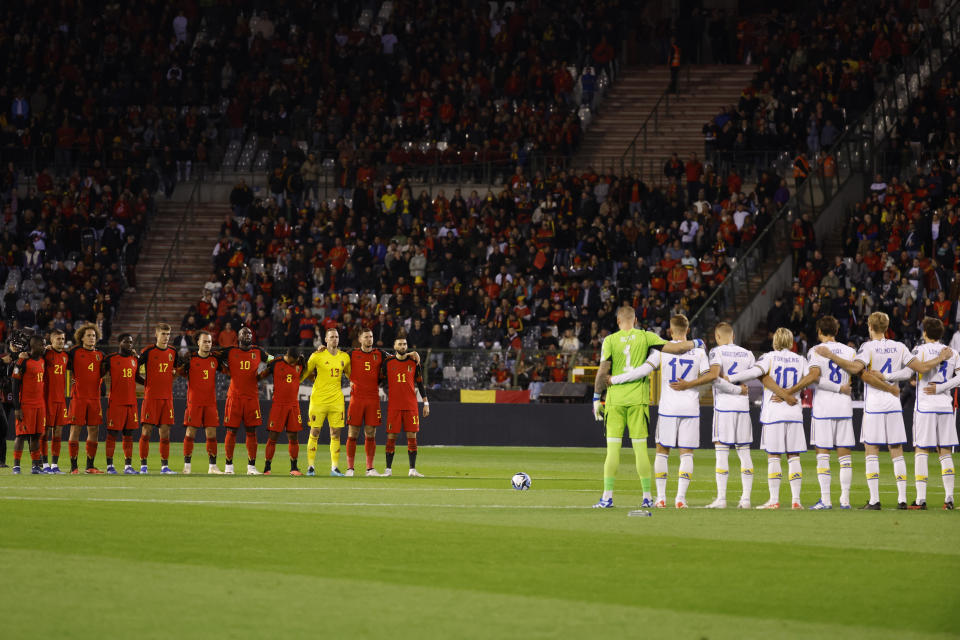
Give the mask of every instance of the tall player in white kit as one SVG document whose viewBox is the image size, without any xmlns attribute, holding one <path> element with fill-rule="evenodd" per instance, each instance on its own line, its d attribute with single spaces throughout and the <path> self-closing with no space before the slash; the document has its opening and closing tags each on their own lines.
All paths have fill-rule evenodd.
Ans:
<svg viewBox="0 0 960 640">
<path fill-rule="evenodd" d="M 821 490 L 821 498 L 810 510 L 828 510 L 832 508 L 831 491 L 830 451 L 835 449 L 838 457 L 840 487 L 840 509 L 850 509 L 850 489 L 852 481 L 852 462 L 851 451 L 856 442 L 853 427 L 853 412 L 849 374 L 832 361 L 817 353 L 817 349 L 822 346 L 841 358 L 853 360 L 857 352 L 851 347 L 835 341 L 840 323 L 832 316 L 824 316 L 817 321 L 817 331 L 820 345 L 810 350 L 808 355 L 809 373 L 796 388 L 787 389 L 788 393 L 795 393 L 807 385 L 815 382 L 817 387 L 813 398 L 810 435 L 810 444 L 816 449 L 817 475 Z"/>
<path fill-rule="evenodd" d="M 795 396 L 787 393 L 787 389 L 798 387 L 801 380 L 809 374 L 808 361 L 802 356 L 789 350 L 794 346 L 794 337 L 789 329 L 781 327 L 773 335 L 773 351 L 765 354 L 748 370 L 728 377 L 731 382 L 736 383 L 769 375 L 774 378 L 776 385 L 765 385 L 760 421 L 762 425 L 761 446 L 768 454 L 768 478 L 769 500 L 757 509 L 779 509 L 779 493 L 782 476 L 781 455 L 787 454 L 793 509 L 802 509 L 800 494 L 802 483 L 802 471 L 799 454 L 806 451 L 802 406 Z M 774 397 L 779 397 L 784 402 L 774 402 Z"/>
<path fill-rule="evenodd" d="M 697 385 L 706 383 L 702 378 L 710 371 L 707 355 L 702 348 L 695 348 L 682 354 L 676 355 L 652 351 L 642 366 L 609 379 L 612 384 L 621 384 L 647 377 L 655 370 L 661 370 L 661 381 L 656 432 L 656 455 L 654 470 L 657 497 L 654 507 L 665 509 L 669 451 L 673 448 L 680 448 L 680 461 L 678 487 L 675 503 L 677 509 L 687 508 L 686 493 L 693 474 L 693 450 L 699 448 L 699 425 L 700 411 L 699 392 L 694 388 L 678 390 L 671 385 L 679 381 L 692 382 Z M 689 324 L 685 315 L 674 315 L 670 321 L 670 331 L 674 342 L 684 342 Z"/>
<path fill-rule="evenodd" d="M 903 455 L 903 445 L 907 442 L 898 385 L 886 382 L 883 376 L 908 367 L 918 373 L 925 373 L 939 365 L 940 359 L 921 363 L 902 343 L 884 338 L 890 319 L 884 312 L 873 312 L 868 319 L 868 327 L 871 339 L 863 344 L 853 361 L 842 358 L 825 347 L 816 347 L 816 353 L 829 359 L 852 375 L 860 374 L 865 384 L 863 421 L 861 431 L 861 440 L 865 447 L 865 470 L 870 500 L 860 509 L 871 510 L 881 510 L 879 492 L 879 451 L 881 446 L 887 446 L 890 451 L 898 494 L 898 509 L 907 509 L 906 496 L 906 465 Z"/>
<path fill-rule="evenodd" d="M 923 374 L 917 374 L 917 391 L 914 406 L 913 432 L 916 498 L 908 509 L 927 510 L 926 499 L 929 455 L 934 450 L 938 451 L 945 495 L 944 509 L 953 509 L 954 473 L 951 447 L 958 446 L 956 419 L 952 396 L 947 392 L 960 381 L 954 382 L 960 365 L 960 355 L 939 343 L 945 331 L 942 323 L 938 318 L 926 317 L 921 323 L 923 342 L 913 350 L 913 354 L 920 362 L 937 361 L 939 365 Z M 913 369 L 907 368 L 884 376 L 886 380 L 908 380 L 914 373 Z"/>
</svg>

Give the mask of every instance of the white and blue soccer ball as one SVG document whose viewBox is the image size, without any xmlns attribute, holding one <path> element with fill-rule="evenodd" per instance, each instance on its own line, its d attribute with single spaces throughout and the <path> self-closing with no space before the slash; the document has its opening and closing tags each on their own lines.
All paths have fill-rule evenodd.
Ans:
<svg viewBox="0 0 960 640">
<path fill-rule="evenodd" d="M 511 483 L 514 490 L 524 491 L 530 489 L 531 485 L 531 478 L 527 473 L 521 472 L 517 472 L 511 479 Z"/>
</svg>

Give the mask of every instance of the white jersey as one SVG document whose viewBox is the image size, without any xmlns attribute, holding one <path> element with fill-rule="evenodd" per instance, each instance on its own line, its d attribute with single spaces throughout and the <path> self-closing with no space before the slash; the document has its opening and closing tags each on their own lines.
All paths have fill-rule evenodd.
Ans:
<svg viewBox="0 0 960 640">
<path fill-rule="evenodd" d="M 709 371 L 709 361 L 703 349 L 695 348 L 683 354 L 664 354 L 659 351 L 652 351 L 645 363 L 661 371 L 661 378 L 658 415 L 666 417 L 700 417 L 700 392 L 696 387 L 681 391 L 676 391 L 669 386 L 671 382 L 681 380 L 692 381 Z"/>
<path fill-rule="evenodd" d="M 881 340 L 871 340 L 862 344 L 854 360 L 863 362 L 867 369 L 879 372 L 881 376 L 903 369 L 915 358 L 901 342 L 883 339 Z M 864 384 L 864 413 L 901 413 L 903 408 L 899 397 L 878 389 L 868 384 Z"/>
<path fill-rule="evenodd" d="M 829 390 L 819 387 L 814 394 L 812 409 L 812 417 L 819 419 L 847 419 L 852 418 L 852 399 L 850 395 Z M 849 385 L 851 381 L 849 373 L 829 359 L 817 354 L 815 346 L 808 353 L 808 362 L 810 367 L 817 367 L 821 373 L 818 384 L 831 383 L 838 385 Z M 853 348 L 834 341 L 820 344 L 845 360 L 853 360 L 857 354 Z"/>
<path fill-rule="evenodd" d="M 755 364 L 755 359 L 751 351 L 733 344 L 729 344 L 712 348 L 709 354 L 709 365 L 719 365 L 723 374 L 730 376 L 745 371 Z M 728 412 L 749 413 L 749 397 L 745 395 L 737 395 L 721 392 L 715 384 L 713 388 L 714 410 L 721 412 Z"/>
<path fill-rule="evenodd" d="M 960 357 L 955 350 L 949 359 L 942 361 L 939 366 L 922 375 L 918 374 L 916 394 L 915 410 L 920 413 L 953 413 L 953 399 L 952 394 L 947 392 L 930 395 L 924 393 L 923 388 L 929 384 L 942 384 L 957 375 L 957 371 L 960 366 Z M 945 347 L 939 343 L 924 343 L 914 348 L 913 355 L 923 362 L 935 359 Z"/>
<path fill-rule="evenodd" d="M 797 384 L 799 380 L 808 374 L 809 366 L 805 357 L 785 349 L 778 351 L 774 351 L 764 354 L 757 362 L 755 366 L 761 369 L 764 375 L 769 374 L 780 387 L 787 389 Z M 760 420 L 762 424 L 767 424 L 783 422 L 803 422 L 802 406 L 800 402 L 792 406 L 785 402 L 777 403 L 771 402 L 774 395 L 771 391 L 764 388 L 763 399 Z"/>
</svg>

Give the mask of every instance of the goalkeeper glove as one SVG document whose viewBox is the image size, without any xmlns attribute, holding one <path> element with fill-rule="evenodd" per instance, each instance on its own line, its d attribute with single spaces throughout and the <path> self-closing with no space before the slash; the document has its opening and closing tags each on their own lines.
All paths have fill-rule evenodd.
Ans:
<svg viewBox="0 0 960 640">
<path fill-rule="evenodd" d="M 705 348 L 705 344 L 703 340 L 702 340 L 698 338 L 693 340 L 694 346 L 694 348 L 698 348 L 702 349 Z"/>
<path fill-rule="evenodd" d="M 596 421 L 602 421 L 603 419 L 604 406 L 600 399 L 600 394 L 595 393 L 593 401 L 593 414 Z"/>
</svg>

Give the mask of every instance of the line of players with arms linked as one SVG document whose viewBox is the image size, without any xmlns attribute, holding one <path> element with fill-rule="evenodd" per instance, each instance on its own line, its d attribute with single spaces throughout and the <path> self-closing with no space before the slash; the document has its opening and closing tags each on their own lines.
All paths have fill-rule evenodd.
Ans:
<svg viewBox="0 0 960 640">
<path fill-rule="evenodd" d="M 372 331 L 361 332 L 359 349 L 342 350 L 336 328 L 326 331 L 325 344 L 306 360 L 293 348 L 275 358 L 253 343 L 253 333 L 246 326 L 238 332 L 238 346 L 214 353 L 211 333 L 197 333 L 197 351 L 182 357 L 169 345 L 170 325 L 158 324 L 155 343 L 137 353 L 132 335 L 120 334 L 117 352 L 108 355 L 97 348 L 97 327 L 86 323 L 75 331 L 76 346 L 66 351 L 63 331 L 51 331 L 48 344 L 39 336 L 32 336 L 14 351 L 12 398 L 16 420 L 13 473 L 19 473 L 24 445 L 28 446 L 34 474 L 58 474 L 62 432 L 69 425 L 70 474 L 79 474 L 79 442 L 82 429 L 86 428 L 86 474 L 104 474 L 95 464 L 102 416 L 102 388 L 107 387 L 106 474 L 147 474 L 151 433 L 158 431 L 162 474 L 176 474 L 169 466 L 170 430 L 174 421 L 173 376 L 187 378 L 187 403 L 183 419 L 186 430 L 183 446 L 184 473 L 191 473 L 193 447 L 199 430 L 205 435 L 209 474 L 233 474 L 238 431 L 244 428 L 248 475 L 258 475 L 256 427 L 263 425 L 257 382 L 272 377 L 273 395 L 268 425 L 264 473 L 269 474 L 280 432 L 287 432 L 291 476 L 300 476 L 298 433 L 303 429 L 299 395 L 300 382 L 314 378 L 309 405 L 308 476 L 316 475 L 315 462 L 321 429 L 326 421 L 330 432 L 331 476 L 352 476 L 360 428 L 365 432 L 366 476 L 391 475 L 397 436 L 405 433 L 411 477 L 423 477 L 416 469 L 417 438 L 420 422 L 417 391 L 423 399 L 423 417 L 429 416 L 429 404 L 423 386 L 419 355 L 408 351 L 405 336 L 396 338 L 393 355 L 374 347 Z M 386 467 L 382 474 L 375 469 L 375 431 L 381 420 L 380 387 L 388 391 Z M 216 393 L 216 373 L 230 376 L 224 414 L 225 469 L 219 469 L 217 429 L 220 425 Z M 346 473 L 339 470 L 341 435 L 346 416 L 348 427 Z M 350 379 L 351 393 L 347 412 L 341 384 L 342 375 Z M 133 439 L 139 428 L 139 470 L 133 465 Z M 113 460 L 118 440 L 125 458 L 121 472 Z M 143 384 L 143 402 L 138 416 L 137 383 Z M 68 407 L 67 380 L 72 387 Z"/>
<path fill-rule="evenodd" d="M 715 447 L 717 496 L 706 508 L 726 508 L 730 449 L 739 456 L 742 487 L 738 508 L 750 508 L 754 470 L 750 454 L 753 435 L 746 380 L 760 378 L 764 388 L 760 416 L 762 449 L 766 451 L 769 499 L 757 509 L 779 509 L 783 458 L 786 454 L 792 509 L 803 509 L 800 499 L 803 474 L 799 455 L 807 450 L 799 392 L 814 384 L 809 444 L 816 450 L 816 472 L 822 494 L 812 510 L 832 509 L 830 454 L 835 450 L 839 466 L 839 508 L 851 509 L 852 453 L 855 443 L 850 377 L 861 376 L 865 390 L 860 440 L 865 448 L 865 474 L 870 497 L 860 509 L 881 510 L 879 455 L 881 447 L 888 448 L 892 460 L 898 509 L 926 509 L 929 455 L 939 455 L 945 509 L 954 509 L 954 480 L 953 447 L 958 446 L 955 405 L 951 390 L 960 385 L 960 355 L 940 343 L 945 328 L 939 319 L 927 317 L 922 322 L 922 341 L 911 352 L 903 343 L 885 338 L 890 318 L 879 311 L 868 316 L 869 339 L 857 350 L 836 341 L 839 325 L 833 316 L 822 316 L 817 323 L 819 343 L 805 356 L 793 352 L 794 336 L 786 327 L 775 330 L 772 351 L 755 360 L 751 352 L 735 344 L 732 326 L 722 322 L 714 329 L 717 346 L 706 353 L 701 340 L 687 341 L 688 320 L 680 314 L 670 319 L 670 343 L 651 332 L 635 329 L 635 312 L 629 307 L 622 307 L 617 316 L 619 331 L 604 338 L 594 396 L 594 418 L 604 421 L 607 441 L 603 494 L 596 508 L 613 508 L 613 491 L 624 431 L 629 430 L 643 492 L 642 508 L 666 508 L 670 450 L 680 449 L 679 471 L 674 506 L 687 509 L 687 492 L 693 473 L 693 451 L 700 446 L 700 396 L 697 386 L 712 384 L 714 410 L 712 438 Z M 916 376 L 913 428 L 915 499 L 907 504 L 907 467 L 902 450 L 907 441 L 899 383 Z M 657 498 L 651 496 L 649 459 L 647 449 L 650 392 L 649 375 L 659 369 L 661 377 L 653 474 Z"/>
</svg>

